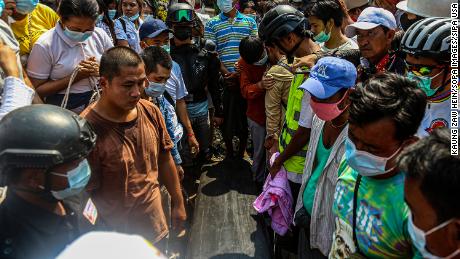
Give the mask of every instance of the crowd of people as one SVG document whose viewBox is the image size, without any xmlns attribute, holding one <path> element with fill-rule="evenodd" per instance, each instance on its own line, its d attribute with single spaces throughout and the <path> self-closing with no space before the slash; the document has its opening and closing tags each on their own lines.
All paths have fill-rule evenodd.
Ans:
<svg viewBox="0 0 460 259">
<path fill-rule="evenodd" d="M 184 231 L 187 219 L 183 183 L 183 178 L 199 178 L 189 170 L 215 160 L 217 151 L 212 144 L 222 140 L 225 154 L 224 163 L 234 164 L 250 160 L 254 186 L 260 195 L 253 206 L 270 209 L 274 258 L 283 258 L 282 251 L 304 258 L 460 258 L 460 202 L 460 156 L 451 154 L 450 130 L 451 125 L 451 26 L 456 18 L 451 18 L 452 0 L 429 1 L 425 0 L 220 0 L 208 3 L 189 0 L 0 0 L 0 258 L 70 258 L 82 258 L 102 239 L 120 255 L 137 248 L 140 256 L 168 254 L 168 237 Z M 271 212 L 276 206 L 284 211 L 276 216 Z M 146 241 L 154 245 L 158 251 L 142 245 Z M 85 233 L 94 231 L 109 231 L 104 234 Z M 137 236 L 116 236 L 115 232 Z"/>
</svg>

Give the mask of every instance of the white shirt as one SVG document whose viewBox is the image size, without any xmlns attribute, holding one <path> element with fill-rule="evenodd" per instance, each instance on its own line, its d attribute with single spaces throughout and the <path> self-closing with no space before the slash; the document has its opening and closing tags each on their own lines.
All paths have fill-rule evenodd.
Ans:
<svg viewBox="0 0 460 259">
<path fill-rule="evenodd" d="M 91 37 L 83 42 L 74 42 L 64 35 L 62 27 L 59 22 L 54 28 L 48 31 L 41 36 L 34 46 L 29 57 L 27 67 L 27 72 L 30 77 L 43 80 L 58 80 L 70 75 L 80 62 L 94 56 L 98 62 L 105 50 L 113 47 L 112 40 L 103 29 L 96 27 Z M 90 79 L 88 78 L 73 83 L 70 89 L 70 93 L 82 93 L 92 90 Z M 58 93 L 64 94 L 66 89 Z"/>
<path fill-rule="evenodd" d="M 321 43 L 319 44 L 322 51 L 327 52 L 338 50 L 345 50 L 358 49 L 359 47 L 357 43 L 352 39 L 348 38 L 347 42 L 346 42 L 340 46 L 334 49 L 330 49 L 325 46 L 325 43 Z"/>
<path fill-rule="evenodd" d="M 451 128 L 451 98 L 439 103 L 432 103 L 428 102 L 424 117 L 418 130 L 416 135 L 419 137 L 427 137 L 431 132 L 433 130 L 437 128 L 441 128 L 445 127 L 447 128 Z"/>
<path fill-rule="evenodd" d="M 311 108 L 310 103 L 311 96 L 309 92 L 305 90 L 302 99 L 300 117 L 298 123 L 298 125 L 302 127 L 311 129 L 312 127 L 312 123 L 314 114 Z M 302 183 L 302 178 L 303 174 L 299 174 L 294 172 L 290 172 L 288 171 L 287 177 L 291 182 L 298 183 Z"/>
<path fill-rule="evenodd" d="M 188 95 L 188 93 L 185 85 L 180 67 L 175 61 L 172 61 L 172 66 L 171 75 L 169 79 L 167 80 L 166 85 L 166 90 L 171 96 L 174 101 L 182 99 L 186 96 Z"/>
<path fill-rule="evenodd" d="M 0 120 L 7 114 L 12 111 L 18 108 L 29 105 L 32 103 L 33 98 L 35 94 L 35 91 L 29 87 L 25 85 L 23 81 L 15 77 L 9 76 L 4 79 L 3 93 L 2 94 L 0 109 Z"/>
<path fill-rule="evenodd" d="M 312 109 L 310 105 L 310 101 L 311 97 L 310 93 L 308 91 L 304 91 L 304 94 L 302 100 L 300 116 L 298 123 L 299 126 L 306 128 L 311 128 L 312 126 L 312 122 L 314 114 Z"/>
</svg>

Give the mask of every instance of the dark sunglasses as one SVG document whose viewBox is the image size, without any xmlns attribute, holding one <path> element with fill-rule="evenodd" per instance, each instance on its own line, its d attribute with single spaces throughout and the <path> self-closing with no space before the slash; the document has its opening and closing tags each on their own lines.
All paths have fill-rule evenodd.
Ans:
<svg viewBox="0 0 460 259">
<path fill-rule="evenodd" d="M 434 69 L 439 68 L 441 69 L 446 67 L 444 65 L 440 65 L 432 66 L 427 65 L 411 64 L 406 61 L 405 63 L 406 65 L 407 70 L 415 73 L 422 76 L 427 76 L 431 74 Z"/>
</svg>

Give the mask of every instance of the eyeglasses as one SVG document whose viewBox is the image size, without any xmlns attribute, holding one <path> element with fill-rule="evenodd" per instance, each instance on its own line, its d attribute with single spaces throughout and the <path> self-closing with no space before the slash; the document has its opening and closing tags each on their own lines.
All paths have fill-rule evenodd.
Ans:
<svg viewBox="0 0 460 259">
<path fill-rule="evenodd" d="M 443 65 L 439 65 L 431 66 L 427 65 L 411 64 L 406 61 L 405 63 L 406 65 L 407 70 L 411 72 L 418 74 L 416 75 L 426 76 L 430 75 L 434 69 L 439 68 L 444 68 L 444 66 Z"/>
<path fill-rule="evenodd" d="M 172 18 L 173 20 L 173 22 L 192 22 L 193 20 L 193 11 L 191 10 L 179 10 L 175 12 Z"/>
</svg>

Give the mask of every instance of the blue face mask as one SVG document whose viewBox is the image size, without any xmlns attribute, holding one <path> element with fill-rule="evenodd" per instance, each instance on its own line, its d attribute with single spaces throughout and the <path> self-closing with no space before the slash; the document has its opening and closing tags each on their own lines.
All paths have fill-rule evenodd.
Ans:
<svg viewBox="0 0 460 259">
<path fill-rule="evenodd" d="M 432 77 L 426 76 L 419 76 L 412 72 L 408 72 L 407 75 L 408 78 L 417 82 L 417 84 L 421 90 L 422 89 L 425 92 L 428 97 L 430 97 L 434 95 L 438 90 L 440 87 L 433 89 L 431 88 L 432 80 L 444 72 L 443 70 L 436 75 Z"/>
<path fill-rule="evenodd" d="M 420 229 L 414 224 L 413 219 L 412 213 L 409 213 L 408 218 L 408 232 L 412 241 L 414 245 L 421 254 L 423 258 L 430 259 L 435 259 L 444 258 L 449 259 L 454 257 L 460 253 L 460 249 L 456 250 L 447 257 L 440 257 L 433 254 L 429 252 L 426 248 L 426 237 L 431 234 L 445 227 L 454 221 L 453 219 L 445 221 L 445 222 L 437 226 L 426 232 Z"/>
<path fill-rule="evenodd" d="M 17 0 L 16 3 L 16 11 L 19 13 L 24 14 L 28 14 L 32 12 L 36 7 L 39 2 L 39 0 Z"/>
<path fill-rule="evenodd" d="M 104 18 L 104 16 L 105 15 L 102 14 L 98 15 L 98 16 L 96 20 L 97 23 L 101 22 Z"/>
<path fill-rule="evenodd" d="M 82 42 L 86 40 L 93 35 L 93 31 L 82 32 L 78 32 L 70 30 L 66 28 L 65 27 L 64 33 L 69 39 L 75 42 Z"/>
<path fill-rule="evenodd" d="M 398 149 L 394 154 L 389 157 L 380 157 L 364 151 L 357 150 L 355 145 L 352 141 L 347 138 L 345 144 L 346 149 L 345 152 L 345 156 L 347 160 L 348 165 L 353 169 L 357 171 L 360 175 L 370 177 L 386 174 L 395 168 L 386 169 L 386 165 L 388 161 L 398 154 L 401 148 Z"/>
<path fill-rule="evenodd" d="M 233 10 L 233 5 L 232 0 L 217 0 L 217 5 L 220 10 L 224 13 L 228 13 Z"/>
<path fill-rule="evenodd" d="M 331 32 L 327 33 L 327 34 L 323 31 L 322 31 L 317 35 L 312 38 L 317 42 L 322 43 L 329 41 L 329 40 L 331 36 Z"/>
<path fill-rule="evenodd" d="M 114 20 L 115 16 L 116 16 L 117 10 L 113 9 L 109 9 L 108 11 L 108 15 L 111 20 Z"/>
<path fill-rule="evenodd" d="M 2 0 L 0 0 L 0 17 L 2 14 L 3 10 L 5 7 L 4 1 Z"/>
<path fill-rule="evenodd" d="M 68 178 L 67 179 L 69 187 L 63 190 L 57 191 L 51 191 L 52 195 L 57 199 L 62 200 L 75 195 L 79 194 L 86 186 L 89 181 L 91 174 L 91 170 L 89 165 L 86 159 L 85 159 L 75 168 L 65 174 L 61 174 L 52 172 L 50 174 Z"/>
<path fill-rule="evenodd" d="M 151 97 L 154 98 L 160 97 L 164 92 L 166 88 L 166 85 L 161 83 L 151 82 L 149 80 L 149 85 L 145 89 L 146 96 L 147 95 Z"/>
<path fill-rule="evenodd" d="M 132 22 L 136 21 L 139 17 L 140 16 L 139 13 L 136 14 L 130 17 L 125 16 L 126 18 L 127 19 Z"/>
</svg>

